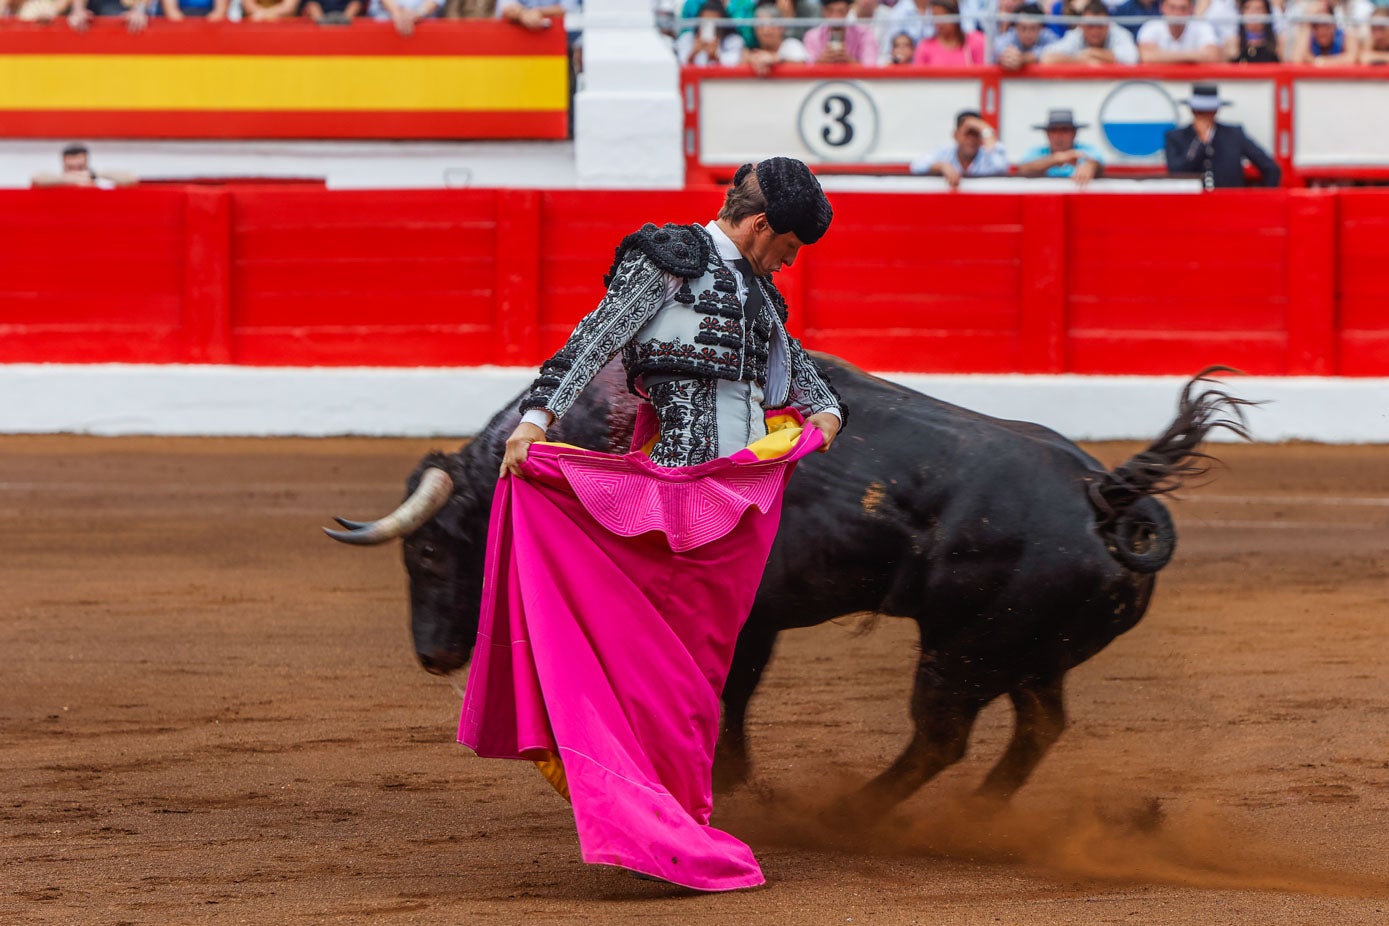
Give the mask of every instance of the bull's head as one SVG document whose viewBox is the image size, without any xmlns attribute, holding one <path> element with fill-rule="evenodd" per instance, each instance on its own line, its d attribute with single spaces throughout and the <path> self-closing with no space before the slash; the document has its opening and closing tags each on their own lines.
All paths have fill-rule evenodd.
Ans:
<svg viewBox="0 0 1389 926">
<path fill-rule="evenodd" d="M 359 522 L 335 518 L 345 530 L 324 529 L 329 536 L 344 543 L 374 545 L 402 537 L 404 561 L 409 578 L 412 633 L 418 660 L 425 669 L 436 674 L 448 674 L 468 663 L 476 635 L 481 599 L 487 510 L 491 502 L 474 491 L 460 456 L 431 452 L 421 461 L 407 481 L 407 497 L 395 511 L 373 522 Z"/>
</svg>

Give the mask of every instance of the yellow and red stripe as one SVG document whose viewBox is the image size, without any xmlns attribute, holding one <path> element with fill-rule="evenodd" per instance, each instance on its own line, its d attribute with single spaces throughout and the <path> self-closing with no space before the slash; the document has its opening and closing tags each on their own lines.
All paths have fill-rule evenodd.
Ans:
<svg viewBox="0 0 1389 926">
<path fill-rule="evenodd" d="M 424 22 L 411 37 L 400 37 L 389 24 L 361 21 L 346 27 L 324 27 L 298 22 L 260 24 L 156 21 L 144 34 L 130 35 L 116 23 L 100 23 L 85 35 L 67 29 L 8 26 L 0 31 L 0 135 L 19 137 L 226 138 L 560 138 L 567 132 L 568 72 L 565 36 L 557 27 L 538 34 L 493 21 Z"/>
</svg>

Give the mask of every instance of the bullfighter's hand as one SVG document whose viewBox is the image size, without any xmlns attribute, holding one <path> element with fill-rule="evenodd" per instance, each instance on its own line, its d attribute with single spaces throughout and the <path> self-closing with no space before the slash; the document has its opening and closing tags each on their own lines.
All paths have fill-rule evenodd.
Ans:
<svg viewBox="0 0 1389 926">
<path fill-rule="evenodd" d="M 505 452 L 499 475 L 504 477 L 509 474 L 521 476 L 520 468 L 527 458 L 530 445 L 537 441 L 543 441 L 546 436 L 545 431 L 535 424 L 528 422 L 521 422 L 507 440 Z"/>
<path fill-rule="evenodd" d="M 824 442 L 818 452 L 826 452 L 834 441 L 841 427 L 841 420 L 833 414 L 828 412 L 821 412 L 810 416 L 806 420 L 806 424 L 815 427 L 820 430 L 824 438 Z"/>
</svg>

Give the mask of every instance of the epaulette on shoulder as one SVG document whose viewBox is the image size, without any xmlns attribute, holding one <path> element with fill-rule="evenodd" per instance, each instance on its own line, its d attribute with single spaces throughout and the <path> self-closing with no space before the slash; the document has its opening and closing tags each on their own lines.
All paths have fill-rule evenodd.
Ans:
<svg viewBox="0 0 1389 926">
<path fill-rule="evenodd" d="M 707 233 L 699 226 L 669 224 L 662 227 L 649 223 L 637 231 L 625 237 L 617 248 L 612 266 L 604 279 L 604 286 L 610 285 L 620 264 L 633 249 L 647 256 L 659 269 L 684 279 L 694 279 L 704 274 L 710 259 L 711 243 Z"/>
</svg>

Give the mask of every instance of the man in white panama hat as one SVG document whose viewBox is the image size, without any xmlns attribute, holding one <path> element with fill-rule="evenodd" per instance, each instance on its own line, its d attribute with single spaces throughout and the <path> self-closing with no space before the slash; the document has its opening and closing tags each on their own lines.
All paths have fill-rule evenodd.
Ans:
<svg viewBox="0 0 1389 926">
<path fill-rule="evenodd" d="M 1217 122 L 1216 117 L 1219 109 L 1230 104 L 1220 98 L 1217 86 L 1211 83 L 1193 84 L 1191 96 L 1182 101 L 1192 110 L 1193 120 L 1191 124 L 1168 132 L 1165 138 L 1165 152 L 1168 173 L 1172 175 L 1200 176 L 1206 189 L 1223 188 L 1240 188 L 1246 185 L 1243 165 L 1246 160 L 1255 166 L 1260 175 L 1260 186 L 1277 187 L 1281 178 L 1281 169 L 1266 152 L 1248 137 L 1240 125 Z"/>
</svg>

